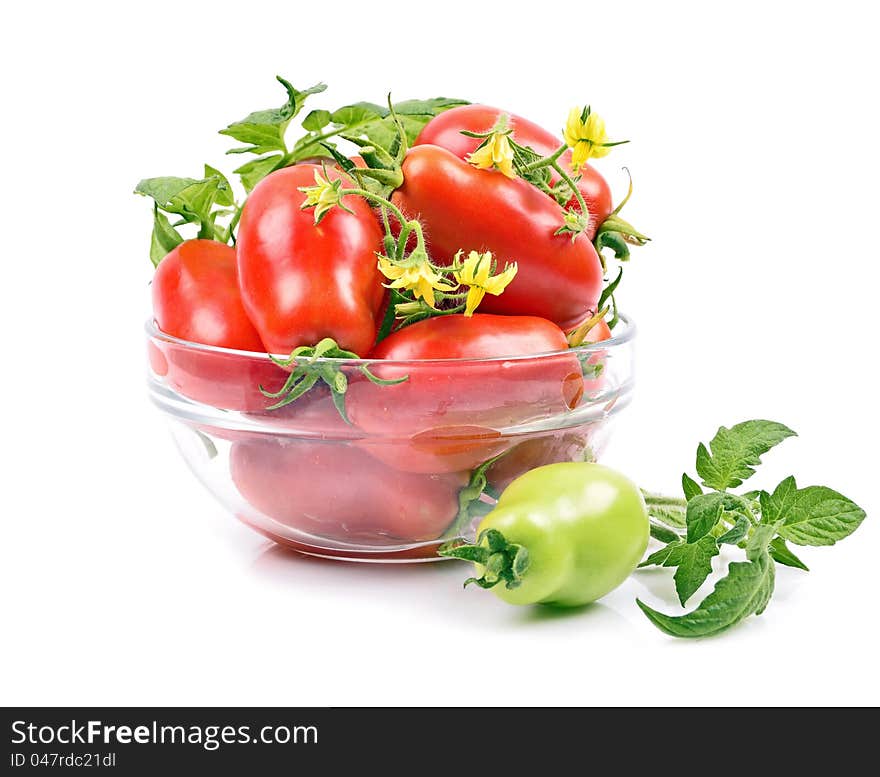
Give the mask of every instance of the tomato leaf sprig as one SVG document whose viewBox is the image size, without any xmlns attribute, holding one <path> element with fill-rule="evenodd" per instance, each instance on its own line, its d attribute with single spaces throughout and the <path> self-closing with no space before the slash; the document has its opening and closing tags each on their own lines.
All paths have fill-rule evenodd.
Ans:
<svg viewBox="0 0 880 777">
<path fill-rule="evenodd" d="M 154 222 L 149 256 L 156 267 L 164 256 L 184 240 L 177 228 L 186 224 L 198 224 L 198 237 L 228 242 L 237 220 L 238 211 L 235 207 L 233 192 L 228 180 L 220 171 L 206 164 L 203 178 L 160 177 L 141 180 L 135 188 L 135 193 L 152 198 L 154 202 Z M 231 221 L 224 227 L 221 222 L 226 217 L 231 217 Z M 168 219 L 169 214 L 178 217 L 173 223 Z"/>
<path fill-rule="evenodd" d="M 398 140 L 397 124 L 401 127 L 410 144 L 429 120 L 443 111 L 456 106 L 467 104 L 465 100 L 441 97 L 423 100 L 406 100 L 387 107 L 368 102 L 358 102 L 332 110 L 312 109 L 300 123 L 305 133 L 288 145 L 285 136 L 290 122 L 301 112 L 308 97 L 325 91 L 327 87 L 322 82 L 304 90 L 298 90 L 282 77 L 276 76 L 289 95 L 287 101 L 280 108 L 256 111 L 219 132 L 249 145 L 228 150 L 229 154 L 251 153 L 258 156 L 235 169 L 248 193 L 264 177 L 275 170 L 315 157 L 331 158 L 336 156 L 337 139 L 345 140 L 362 148 L 362 156 L 373 167 L 367 156 L 384 151 L 394 157 Z"/>
<path fill-rule="evenodd" d="M 787 542 L 802 546 L 830 546 L 852 534 L 865 518 L 865 512 L 848 498 L 822 485 L 798 488 L 794 477 L 785 478 L 772 492 L 761 490 L 738 494 L 730 492 L 753 475 L 762 455 L 796 433 L 781 423 L 753 419 L 727 428 L 721 427 L 707 446 L 701 443 L 697 449 L 696 470 L 702 481 L 702 486 L 685 473 L 682 477 L 683 500 L 647 497 L 650 516 L 658 522 L 652 524 L 652 536 L 668 544 L 648 556 L 640 565 L 674 568 L 674 585 L 683 606 L 712 573 L 711 561 L 725 544 L 742 549 L 747 560 L 731 562 L 725 575 L 695 610 L 680 616 L 664 615 L 637 599 L 637 604 L 656 627 L 675 637 L 709 637 L 732 627 L 752 614 L 761 615 L 775 591 L 775 563 L 806 570 L 806 565 L 789 549 Z"/>
</svg>

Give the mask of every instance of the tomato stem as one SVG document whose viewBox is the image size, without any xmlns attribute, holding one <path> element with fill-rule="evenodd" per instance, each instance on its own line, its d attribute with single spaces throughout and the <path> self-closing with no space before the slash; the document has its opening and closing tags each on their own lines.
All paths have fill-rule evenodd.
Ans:
<svg viewBox="0 0 880 777">
<path fill-rule="evenodd" d="M 488 529 L 480 533 L 475 543 L 470 544 L 462 538 L 457 538 L 441 546 L 437 552 L 440 556 L 473 562 L 483 568 L 483 575 L 469 578 L 464 583 L 465 587 L 471 583 L 485 589 L 491 588 L 503 581 L 509 590 L 521 585 L 523 576 L 528 570 L 530 561 L 527 547 L 509 542 L 499 530 Z"/>
<path fill-rule="evenodd" d="M 590 213 L 582 194 L 578 188 L 575 182 L 567 172 L 566 172 L 555 158 L 550 165 L 553 170 L 555 170 L 562 180 L 569 186 L 577 201 L 580 207 L 582 215 L 588 220 Z"/>
<path fill-rule="evenodd" d="M 555 151 L 551 155 L 544 157 L 526 165 L 522 168 L 522 172 L 531 172 L 546 167 L 551 166 L 564 154 L 567 149 L 567 145 L 563 144 Z"/>
<path fill-rule="evenodd" d="M 668 496 L 642 489 L 642 494 L 647 505 L 652 506 L 669 506 L 686 507 L 687 501 L 686 499 Z"/>
<path fill-rule="evenodd" d="M 386 198 L 362 188 L 353 188 L 340 190 L 340 196 L 359 196 L 380 206 L 383 210 L 387 208 L 394 216 L 401 226 L 401 232 L 398 242 L 398 252 L 400 253 L 405 246 L 410 233 L 415 231 L 417 243 L 416 250 L 422 249 L 427 255 L 427 251 L 421 224 L 417 219 L 408 219 L 399 208 Z"/>
</svg>

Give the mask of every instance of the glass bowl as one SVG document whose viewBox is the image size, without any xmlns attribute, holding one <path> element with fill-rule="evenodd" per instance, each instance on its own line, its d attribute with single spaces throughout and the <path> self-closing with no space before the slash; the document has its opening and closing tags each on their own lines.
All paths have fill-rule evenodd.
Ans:
<svg viewBox="0 0 880 777">
<path fill-rule="evenodd" d="M 636 328 L 623 316 L 612 339 L 560 352 L 521 357 L 409 361 L 308 359 L 310 372 L 325 376 L 345 393 L 336 401 L 324 379 L 284 408 L 268 409 L 276 401 L 262 393 L 281 390 L 292 369 L 279 366 L 265 354 L 225 349 L 181 340 L 161 332 L 152 320 L 146 324 L 150 370 L 148 382 L 151 399 L 169 419 L 175 441 L 186 461 L 205 487 L 240 520 L 277 543 L 311 555 L 363 561 L 434 560 L 437 546 L 453 536 L 472 536 L 475 526 L 510 480 L 537 466 L 560 461 L 596 460 L 606 443 L 614 416 L 629 403 L 633 385 L 633 340 Z M 381 386 L 370 378 L 398 382 Z"/>
</svg>

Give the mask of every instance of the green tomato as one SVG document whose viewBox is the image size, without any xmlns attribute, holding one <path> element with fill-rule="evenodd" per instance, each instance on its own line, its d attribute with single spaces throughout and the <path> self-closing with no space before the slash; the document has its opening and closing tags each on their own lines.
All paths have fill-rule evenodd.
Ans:
<svg viewBox="0 0 880 777">
<path fill-rule="evenodd" d="M 544 603 L 565 606 L 576 606 L 595 601 L 621 584 L 633 571 L 643 556 L 649 537 L 649 523 L 646 505 L 639 488 L 627 478 L 614 470 L 594 463 L 558 463 L 537 468 L 516 479 L 502 494 L 494 510 L 485 517 L 478 529 L 479 540 L 475 546 L 452 546 L 442 554 L 475 560 L 478 577 L 473 580 L 483 587 L 490 587 L 502 599 L 512 604 Z"/>
</svg>

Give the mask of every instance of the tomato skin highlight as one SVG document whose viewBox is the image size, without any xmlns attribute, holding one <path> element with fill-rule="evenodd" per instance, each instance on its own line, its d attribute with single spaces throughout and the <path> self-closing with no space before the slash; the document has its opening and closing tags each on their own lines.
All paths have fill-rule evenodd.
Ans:
<svg viewBox="0 0 880 777">
<path fill-rule="evenodd" d="M 548 156 L 558 149 L 563 142 L 560 138 L 529 120 L 498 108 L 479 104 L 473 104 L 453 108 L 438 115 L 425 126 L 417 138 L 414 145 L 432 144 L 445 148 L 463 160 L 478 147 L 482 140 L 461 134 L 462 130 L 480 133 L 491 131 L 503 112 L 508 115 L 513 137 L 520 145 L 529 146 L 541 155 Z M 603 176 L 588 163 L 582 170 L 577 186 L 585 201 L 590 214 L 587 236 L 592 240 L 599 225 L 606 219 L 613 209 L 611 190 Z M 571 172 L 571 150 L 560 156 L 560 164 L 566 172 Z M 577 198 L 573 197 L 566 206 L 581 211 Z M 554 171 L 552 180 L 555 184 L 560 179 Z"/>
<path fill-rule="evenodd" d="M 468 483 L 468 474 L 421 475 L 394 470 L 350 444 L 299 439 L 269 439 L 234 443 L 230 455 L 230 468 L 233 481 L 244 499 L 260 512 L 286 526 L 320 537 L 343 541 L 387 544 L 389 538 L 406 542 L 430 541 L 439 538 L 454 521 L 458 511 L 458 491 Z"/>
<path fill-rule="evenodd" d="M 359 197 L 346 197 L 345 204 L 353 213 L 336 206 L 318 225 L 314 225 L 314 210 L 301 210 L 306 195 L 297 188 L 314 185 L 315 172 L 323 172 L 318 165 L 300 164 L 271 173 L 255 187 L 244 207 L 239 227 L 237 247 L 240 285 L 244 305 L 270 354 L 288 354 L 298 346 L 313 345 L 325 337 L 333 338 L 341 348 L 363 355 L 373 346 L 384 298 L 383 279 L 377 268 L 376 252 L 382 250 L 382 233 L 379 222 L 369 205 Z M 337 178 L 339 173 L 328 166 L 327 175 L 330 180 Z"/>
<path fill-rule="evenodd" d="M 548 319 L 563 328 L 574 326 L 595 309 L 601 291 L 603 275 L 599 258 L 588 236 L 581 234 L 572 241 L 571 236 L 554 234 L 562 224 L 562 209 L 551 198 L 521 179 L 510 179 L 496 171 L 476 169 L 445 149 L 430 145 L 419 145 L 409 151 L 403 164 L 404 183 L 393 195 L 392 201 L 410 217 L 418 217 L 424 224 L 432 258 L 440 264 L 449 264 L 458 250 L 492 251 L 500 269 L 508 262 L 517 262 L 518 274 L 500 296 L 486 295 L 479 310 L 486 313 L 539 316 Z"/>
<path fill-rule="evenodd" d="M 159 264 L 152 282 L 153 313 L 157 325 L 162 332 L 184 340 L 233 349 L 261 352 L 265 350 L 258 334 L 245 311 L 239 291 L 235 250 L 231 246 L 212 240 L 196 239 L 184 242 L 168 253 Z"/>
<path fill-rule="evenodd" d="M 601 465 L 590 463 L 560 463 L 537 468 L 514 480 L 501 496 L 496 507 L 480 524 L 478 533 L 492 528 L 500 531 L 509 542 L 526 546 L 530 562 L 519 587 L 508 589 L 502 582 L 491 589 L 500 599 L 512 604 L 552 604 L 562 606 L 579 606 L 597 600 L 621 584 L 637 566 L 647 546 L 649 535 L 649 521 L 644 500 L 638 487 L 622 474 Z M 485 571 L 477 564 L 478 575 Z"/>
</svg>

